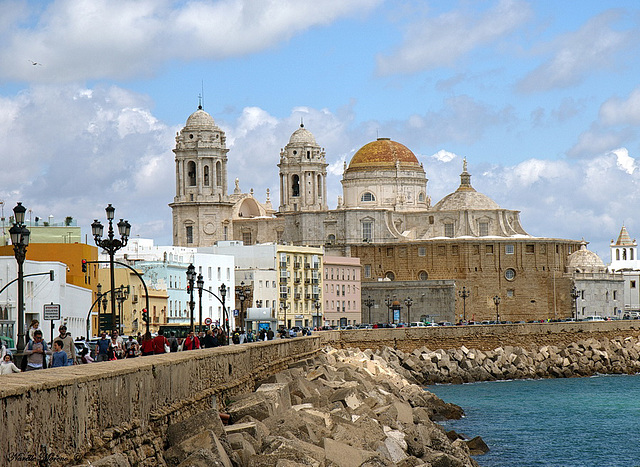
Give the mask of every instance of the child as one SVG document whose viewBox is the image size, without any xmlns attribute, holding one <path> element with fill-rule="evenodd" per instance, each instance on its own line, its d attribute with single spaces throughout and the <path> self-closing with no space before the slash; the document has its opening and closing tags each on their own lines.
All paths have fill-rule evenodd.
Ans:
<svg viewBox="0 0 640 467">
<path fill-rule="evenodd" d="M 67 366 L 68 359 L 67 354 L 63 349 L 64 344 L 62 340 L 58 339 L 54 341 L 53 346 L 54 354 L 53 352 L 52 358 L 51 367 Z"/>
<path fill-rule="evenodd" d="M 15 365 L 12 361 L 12 354 L 6 353 L 0 365 L 0 374 L 2 375 L 21 372 L 21 370 L 15 366 Z"/>
<path fill-rule="evenodd" d="M 89 349 L 85 347 L 80 353 L 82 363 L 85 364 L 94 362 L 94 359 L 90 356 L 89 351 Z"/>
</svg>

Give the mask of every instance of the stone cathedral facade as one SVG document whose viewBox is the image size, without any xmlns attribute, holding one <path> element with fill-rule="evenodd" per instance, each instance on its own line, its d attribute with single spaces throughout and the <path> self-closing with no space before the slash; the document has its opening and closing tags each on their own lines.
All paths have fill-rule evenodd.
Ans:
<svg viewBox="0 0 640 467">
<path fill-rule="evenodd" d="M 427 190 L 427 177 L 423 166 L 409 148 L 385 137 L 365 144 L 345 166 L 341 182 L 343 190 L 335 209 L 328 209 L 326 152 L 316 141 L 314 135 L 301 124 L 281 151 L 279 163 L 279 208 L 274 210 L 268 190 L 265 202 L 258 201 L 253 192 L 241 193 L 237 179 L 232 193 L 228 189 L 226 136 L 206 111 L 199 107 L 187 120 L 186 125 L 175 137 L 176 194 L 171 205 L 173 216 L 173 243 L 177 246 L 210 246 L 221 240 L 242 240 L 246 245 L 271 242 L 324 247 L 328 254 L 360 257 L 363 268 L 362 282 L 384 280 L 420 281 L 454 279 L 458 290 L 464 286 L 472 293 L 465 303 L 467 318 L 484 319 L 495 315 L 492 297 L 501 296 L 501 319 L 518 320 L 569 317 L 572 307 L 570 296 L 571 278 L 566 272 L 568 255 L 580 248 L 580 241 L 529 236 L 521 225 L 519 211 L 504 208 L 473 188 L 465 159 L 457 189 L 432 206 Z M 456 318 L 461 315 L 462 303 L 456 303 Z"/>
</svg>

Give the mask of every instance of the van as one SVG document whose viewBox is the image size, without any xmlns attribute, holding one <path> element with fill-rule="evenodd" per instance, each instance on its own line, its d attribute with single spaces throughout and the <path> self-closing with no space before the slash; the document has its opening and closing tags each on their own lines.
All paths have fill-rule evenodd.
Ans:
<svg viewBox="0 0 640 467">
<path fill-rule="evenodd" d="M 584 317 L 583 321 L 595 322 L 598 321 L 605 321 L 605 319 L 599 316 L 589 316 L 585 318 Z"/>
</svg>

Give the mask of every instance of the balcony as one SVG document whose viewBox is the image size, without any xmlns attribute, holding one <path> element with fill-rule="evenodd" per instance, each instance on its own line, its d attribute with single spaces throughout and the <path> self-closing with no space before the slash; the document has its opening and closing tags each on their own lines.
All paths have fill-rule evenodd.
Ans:
<svg viewBox="0 0 640 467">
<path fill-rule="evenodd" d="M 299 284 L 301 283 L 301 279 L 297 277 L 295 279 L 294 277 L 294 282 L 295 284 Z"/>
<path fill-rule="evenodd" d="M 306 261 L 304 265 L 305 269 L 311 269 L 311 265 L 310 263 L 306 263 Z"/>
<path fill-rule="evenodd" d="M 320 263 L 318 262 L 314 262 L 313 265 L 313 269 L 319 269 L 320 267 Z"/>
<path fill-rule="evenodd" d="M 283 261 L 279 262 L 279 267 L 282 269 L 286 269 L 287 267 L 287 262 L 281 262 Z"/>
<path fill-rule="evenodd" d="M 301 267 L 301 263 L 299 262 L 294 262 L 294 269 L 299 269 Z"/>
<path fill-rule="evenodd" d="M 296 293 L 294 296 L 295 301 L 296 300 L 300 300 L 301 299 L 301 295 L 300 293 Z"/>
<path fill-rule="evenodd" d="M 311 299 L 311 294 L 307 293 L 306 295 L 305 293 L 305 297 L 308 301 L 309 300 Z"/>
<path fill-rule="evenodd" d="M 309 284 L 311 283 L 311 279 L 307 278 L 305 278 L 304 282 L 305 284 Z"/>
<path fill-rule="evenodd" d="M 286 277 L 280 277 L 280 284 L 287 284 L 288 282 L 288 278 Z"/>
<path fill-rule="evenodd" d="M 283 300 L 287 300 L 288 298 L 288 294 L 286 293 L 281 292 L 280 295 L 280 299 Z"/>
<path fill-rule="evenodd" d="M 319 279 L 317 278 L 315 278 L 311 280 L 311 283 L 316 285 L 319 284 Z"/>
<path fill-rule="evenodd" d="M 319 294 L 313 294 L 313 300 L 319 300 L 320 296 Z"/>
</svg>

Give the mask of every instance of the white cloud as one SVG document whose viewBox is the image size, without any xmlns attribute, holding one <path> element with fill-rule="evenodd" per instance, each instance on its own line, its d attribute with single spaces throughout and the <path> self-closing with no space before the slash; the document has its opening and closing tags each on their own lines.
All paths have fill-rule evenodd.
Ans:
<svg viewBox="0 0 640 467">
<path fill-rule="evenodd" d="M 25 21 L 26 12 L 0 15 L 0 79 L 33 82 L 68 82 L 99 78 L 126 78 L 136 76 L 151 76 L 162 63 L 173 60 L 214 59 L 251 53 L 267 49 L 312 27 L 327 25 L 341 17 L 364 14 L 377 5 L 381 0 L 327 0 L 308 2 L 281 0 L 276 2 L 231 0 L 212 2 L 207 1 L 175 2 L 168 0 L 141 0 L 134 2 L 122 0 L 54 0 L 40 9 L 32 8 L 30 21 Z M 32 66 L 29 59 L 39 62 L 44 66 Z M 11 9 L 0 5 L 0 14 Z"/>
<path fill-rule="evenodd" d="M 640 86 L 631 92 L 631 93 L 625 101 L 618 98 L 612 98 L 603 103 L 600 109 L 599 116 L 601 122 L 605 125 L 636 125 L 640 124 Z"/>
<path fill-rule="evenodd" d="M 629 155 L 627 148 L 620 148 L 611 152 L 616 156 L 616 163 L 618 168 L 631 175 L 633 174 L 637 167 L 635 159 Z"/>
<path fill-rule="evenodd" d="M 407 28 L 403 43 L 390 54 L 377 56 L 377 72 L 382 75 L 401 73 L 412 73 L 421 70 L 444 66 L 451 66 L 459 59 L 474 49 L 495 42 L 511 33 L 530 18 L 531 12 L 529 5 L 521 1 L 509 0 L 500 0 L 494 7 L 480 15 L 475 11 L 451 11 L 434 18 L 429 18 L 412 22 Z"/>
<path fill-rule="evenodd" d="M 444 150 L 439 150 L 439 151 L 431 156 L 431 158 L 435 159 L 441 162 L 449 162 L 458 156 L 454 153 Z"/>
<path fill-rule="evenodd" d="M 536 92 L 545 91 L 556 88 L 565 88 L 580 82 L 588 75 L 593 75 L 595 70 L 613 69 L 618 62 L 619 52 L 627 48 L 634 42 L 638 31 L 628 30 L 620 30 L 616 23 L 623 15 L 621 11 L 608 10 L 590 19 L 578 30 L 554 38 L 552 42 L 539 47 L 535 52 L 545 54 L 550 53 L 552 57 L 533 70 L 518 83 L 518 88 L 524 92 Z"/>
</svg>

